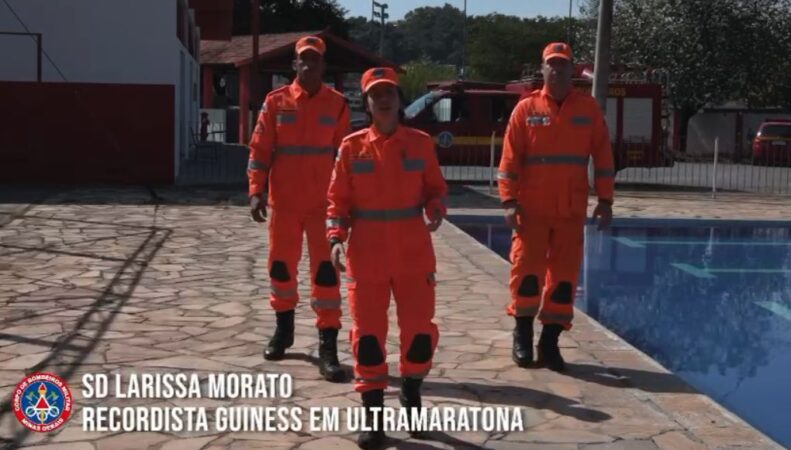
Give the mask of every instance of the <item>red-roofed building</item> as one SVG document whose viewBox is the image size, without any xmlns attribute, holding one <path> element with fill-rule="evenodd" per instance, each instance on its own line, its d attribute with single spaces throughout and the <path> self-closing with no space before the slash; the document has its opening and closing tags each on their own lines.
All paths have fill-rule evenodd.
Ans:
<svg viewBox="0 0 791 450">
<path fill-rule="evenodd" d="M 293 75 L 292 62 L 294 58 L 294 47 L 297 40 L 303 36 L 316 35 L 325 40 L 327 46 L 326 59 L 326 76 L 341 93 L 344 89 L 343 82 L 346 74 L 363 72 L 370 67 L 385 66 L 401 71 L 399 66 L 357 45 L 334 35 L 327 30 L 309 31 L 259 35 L 259 44 L 257 77 L 252 77 L 253 69 L 253 40 L 251 36 L 235 36 L 228 41 L 202 41 L 200 55 L 203 85 L 202 108 L 224 107 L 230 105 L 248 105 L 248 108 L 240 108 L 239 116 L 239 141 L 244 143 L 249 135 L 251 120 L 251 111 L 257 111 L 265 96 L 273 87 L 273 75 Z M 219 94 L 227 98 L 227 102 L 218 100 L 218 91 L 225 90 Z M 221 88 L 219 79 L 225 79 L 227 84 Z M 257 86 L 252 85 L 253 80 L 257 80 Z"/>
</svg>

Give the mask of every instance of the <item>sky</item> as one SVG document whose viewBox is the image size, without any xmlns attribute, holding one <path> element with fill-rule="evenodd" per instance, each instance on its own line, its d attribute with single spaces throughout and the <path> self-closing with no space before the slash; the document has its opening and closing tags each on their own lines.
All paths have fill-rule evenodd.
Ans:
<svg viewBox="0 0 791 450">
<path fill-rule="evenodd" d="M 498 13 L 523 17 L 550 16 L 559 16 L 568 17 L 569 0 L 467 0 L 467 15 L 485 15 L 491 13 Z M 389 7 L 387 11 L 390 21 L 402 19 L 406 13 L 418 7 L 425 6 L 443 6 L 446 2 L 462 10 L 464 6 L 464 0 L 376 0 L 380 3 L 386 3 Z M 372 5 L 371 0 L 338 0 L 339 4 L 348 11 L 347 17 L 363 16 L 370 19 Z M 574 16 L 579 15 L 578 0 L 572 0 L 572 11 Z"/>
</svg>

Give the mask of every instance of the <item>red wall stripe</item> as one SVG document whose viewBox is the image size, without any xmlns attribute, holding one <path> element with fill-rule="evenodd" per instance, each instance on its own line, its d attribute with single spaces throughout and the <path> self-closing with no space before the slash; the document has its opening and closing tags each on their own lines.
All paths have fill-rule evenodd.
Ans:
<svg viewBox="0 0 791 450">
<path fill-rule="evenodd" d="M 63 83 L 0 82 L 0 179 L 4 181 L 75 183 L 172 184 L 174 180 L 175 115 L 175 95 L 173 85 L 128 85 Z"/>
</svg>

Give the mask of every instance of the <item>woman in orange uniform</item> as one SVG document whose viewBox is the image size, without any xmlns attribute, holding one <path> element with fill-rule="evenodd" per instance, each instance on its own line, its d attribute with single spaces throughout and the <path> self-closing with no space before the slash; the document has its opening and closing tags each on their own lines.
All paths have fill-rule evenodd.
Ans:
<svg viewBox="0 0 791 450">
<path fill-rule="evenodd" d="M 349 301 L 353 324 L 350 335 L 355 362 L 355 390 L 361 393 L 369 424 L 373 421 L 372 407 L 382 407 L 388 378 L 386 359 L 387 313 L 391 292 L 395 298 L 401 345 L 400 369 L 402 388 L 399 398 L 403 407 L 421 407 L 420 386 L 431 367 L 432 357 L 438 341 L 438 328 L 432 321 L 435 310 L 435 258 L 430 233 L 439 227 L 446 213 L 443 201 L 447 193 L 447 186 L 441 172 L 431 137 L 424 132 L 400 125 L 404 103 L 396 72 L 389 68 L 373 68 L 364 73 L 361 81 L 365 108 L 372 120 L 372 125 L 345 138 L 340 148 L 328 194 L 329 202 L 327 225 L 333 264 L 341 271 L 347 271 L 342 260 L 344 253 L 343 244 L 350 235 L 347 258 Z M 361 433 L 357 442 L 362 449 L 376 448 L 384 443 L 385 433 L 375 424 L 375 430 Z"/>
</svg>

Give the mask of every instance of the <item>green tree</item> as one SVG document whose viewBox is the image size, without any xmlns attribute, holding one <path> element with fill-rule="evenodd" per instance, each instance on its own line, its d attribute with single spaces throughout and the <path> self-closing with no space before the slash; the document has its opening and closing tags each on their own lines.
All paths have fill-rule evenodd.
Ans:
<svg viewBox="0 0 791 450">
<path fill-rule="evenodd" d="M 616 0 L 613 31 L 613 61 L 638 63 L 668 70 L 671 82 L 671 99 L 675 107 L 695 111 L 705 104 L 716 104 L 729 100 L 743 100 L 752 105 L 761 106 L 788 104 L 789 64 L 784 56 L 791 52 L 791 2 L 787 0 L 720 0 L 713 2 L 702 0 Z M 596 13 L 598 0 L 588 0 L 584 5 L 583 13 L 591 17 Z M 591 40 L 595 40 L 595 28 Z"/>
<path fill-rule="evenodd" d="M 401 26 L 401 22 L 387 22 L 385 25 L 385 36 L 384 57 L 398 64 L 404 64 L 417 58 L 413 47 L 403 45 L 407 38 Z M 371 52 L 378 54 L 379 50 L 380 40 L 381 24 L 372 22 L 368 19 L 360 16 L 347 19 L 350 40 Z"/>
<path fill-rule="evenodd" d="M 442 64 L 451 64 L 459 66 L 461 62 L 463 35 L 464 16 L 462 11 L 447 3 L 442 7 L 421 7 L 408 12 L 402 20 L 397 25 L 403 34 L 403 41 L 398 44 L 406 48 L 406 53 L 414 59 L 426 60 Z"/>
<path fill-rule="evenodd" d="M 503 81 L 519 77 L 526 62 L 537 64 L 540 60 L 541 51 L 548 42 L 567 39 L 568 18 L 546 18 L 526 19 L 498 14 L 467 18 L 466 78 Z M 419 7 L 407 13 L 403 20 L 386 24 L 386 42 L 383 56 L 401 65 L 417 61 L 460 67 L 462 62 L 464 19 L 463 12 L 449 3 L 441 7 Z M 378 52 L 380 26 L 362 17 L 347 19 L 351 39 L 371 51 Z"/>
<path fill-rule="evenodd" d="M 346 19 L 349 35 L 349 39 L 354 43 L 362 47 L 371 52 L 378 52 L 379 34 L 379 26 L 371 21 L 367 18 L 360 16 Z"/>
<path fill-rule="evenodd" d="M 344 38 L 348 38 L 348 25 L 344 18 L 347 12 L 336 0 L 305 0 L 301 1 L 285 0 L 260 0 L 261 11 L 260 16 L 261 33 L 278 33 L 283 32 L 330 29 L 334 34 Z M 251 0 L 234 0 L 234 18 L 233 35 L 249 35 L 251 31 Z"/>
<path fill-rule="evenodd" d="M 454 66 L 438 64 L 423 60 L 407 64 L 403 66 L 407 73 L 400 78 L 400 84 L 409 103 L 421 95 L 426 92 L 426 84 L 429 82 L 454 80 L 456 77 L 456 71 Z"/>
<path fill-rule="evenodd" d="M 517 17 L 498 14 L 485 15 L 470 19 L 468 52 L 469 56 L 468 60 L 471 67 L 483 79 L 489 81 L 506 81 L 519 78 L 525 65 L 536 66 L 540 63 L 542 50 L 550 42 L 567 40 L 568 20 L 564 18 L 547 18 L 521 19 Z"/>
<path fill-rule="evenodd" d="M 705 105 L 717 105 L 729 100 L 741 100 L 752 106 L 791 105 L 791 82 L 789 76 L 791 64 L 785 56 L 791 53 L 791 0 L 719 0 L 715 2 L 704 0 L 615 0 L 612 49 L 612 62 L 636 63 L 667 70 L 670 82 L 670 99 L 674 108 L 681 112 L 682 123 L 682 143 L 685 139 L 687 119 Z M 592 44 L 595 40 L 595 19 L 598 9 L 598 0 L 589 0 L 583 3 L 582 13 L 589 20 L 584 41 Z"/>
</svg>

